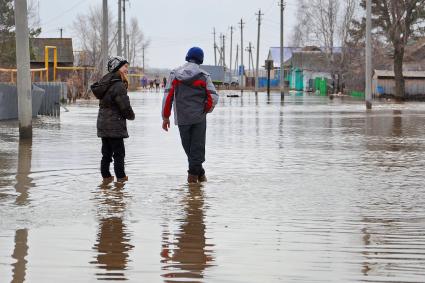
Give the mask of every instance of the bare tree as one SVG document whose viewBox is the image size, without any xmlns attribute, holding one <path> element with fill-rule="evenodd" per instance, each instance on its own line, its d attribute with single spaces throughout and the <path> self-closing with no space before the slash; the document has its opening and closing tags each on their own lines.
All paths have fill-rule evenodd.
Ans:
<svg viewBox="0 0 425 283">
<path fill-rule="evenodd" d="M 312 0 L 310 4 L 309 15 L 312 22 L 312 30 L 322 47 L 323 47 L 332 55 L 338 35 L 337 32 L 339 20 L 338 16 L 340 12 L 340 5 L 339 0 Z"/>
<path fill-rule="evenodd" d="M 356 0 L 347 0 L 345 1 L 345 5 L 343 8 L 343 14 L 341 19 L 341 23 L 339 28 L 339 32 L 341 41 L 341 46 L 344 47 L 346 46 L 350 36 L 350 31 L 352 28 L 354 18 L 355 20 L 356 13 L 358 6 L 358 1 Z"/>
<path fill-rule="evenodd" d="M 358 6 L 358 0 L 346 0 L 342 10 L 343 12 L 341 16 L 339 27 L 339 34 L 342 50 L 339 64 L 341 73 L 345 78 L 348 73 L 351 65 L 352 67 L 352 60 L 359 54 L 350 47 L 350 32 L 353 27 L 353 20 L 355 19 Z"/>
<path fill-rule="evenodd" d="M 307 4 L 306 0 L 298 0 L 297 19 L 297 23 L 293 31 L 292 40 L 294 44 L 298 46 L 313 45 L 318 45 L 325 48 L 327 52 L 332 53 L 332 49 L 338 45 L 340 48 L 347 41 L 352 22 L 356 14 L 358 0 L 310 0 Z"/>
<path fill-rule="evenodd" d="M 29 0 L 28 3 L 28 24 L 30 29 L 36 29 L 40 27 L 39 7 L 39 5 L 38 0 L 36 3 L 36 0 Z"/>
<path fill-rule="evenodd" d="M 91 6 L 86 14 L 78 14 L 73 26 L 74 32 L 77 39 L 77 45 L 79 45 L 79 49 L 86 55 L 84 64 L 93 66 L 97 66 L 101 60 L 101 46 L 102 24 L 102 6 L 100 4 L 96 6 Z M 116 31 L 116 23 L 113 19 L 113 17 L 110 9 L 108 12 L 109 24 L 108 28 L 109 36 L 108 34 L 109 42 L 109 54 L 113 53 L 116 47 L 115 39 Z"/>
<path fill-rule="evenodd" d="M 129 57 L 128 59 L 131 65 L 142 65 L 142 52 L 143 48 L 147 48 L 149 44 L 149 42 L 145 40 L 144 35 L 139 25 L 137 18 L 133 18 L 130 20 L 129 37 Z"/>
<path fill-rule="evenodd" d="M 294 28 L 291 41 L 293 46 L 304 46 L 311 43 L 311 21 L 309 15 L 308 6 L 305 0 L 298 1 L 297 14 L 297 23 Z"/>
</svg>

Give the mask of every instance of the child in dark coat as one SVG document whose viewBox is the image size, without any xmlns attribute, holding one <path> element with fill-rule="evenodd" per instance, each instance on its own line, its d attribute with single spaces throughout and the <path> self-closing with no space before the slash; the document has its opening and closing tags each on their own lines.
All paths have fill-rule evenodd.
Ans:
<svg viewBox="0 0 425 283">
<path fill-rule="evenodd" d="M 109 73 L 104 76 L 100 81 L 92 85 L 91 88 L 95 96 L 100 100 L 99 105 L 99 110 L 97 122 L 97 134 L 102 140 L 102 149 L 101 172 L 104 183 L 111 183 L 114 179 L 109 170 L 110 164 L 114 158 L 114 169 L 116 176 L 118 182 L 126 182 L 128 178 L 125 173 L 124 164 L 125 153 L 124 138 L 129 138 L 127 127 L 126 120 L 135 120 L 135 115 L 131 106 L 129 98 L 127 94 L 128 82 L 127 78 L 128 68 L 128 61 L 120 56 L 116 56 L 109 59 L 108 66 Z"/>
</svg>

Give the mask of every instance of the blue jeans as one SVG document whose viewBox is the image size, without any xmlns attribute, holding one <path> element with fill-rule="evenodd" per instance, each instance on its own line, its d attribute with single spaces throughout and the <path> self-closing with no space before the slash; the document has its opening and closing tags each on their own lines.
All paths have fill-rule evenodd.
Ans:
<svg viewBox="0 0 425 283">
<path fill-rule="evenodd" d="M 180 125 L 179 130 L 182 143 L 184 149 L 188 158 L 189 168 L 188 173 L 192 175 L 201 176 L 205 174 L 205 170 L 203 169 L 202 165 L 205 160 L 205 154 L 206 132 L 206 118 L 204 121 L 196 124 L 188 125 Z"/>
</svg>

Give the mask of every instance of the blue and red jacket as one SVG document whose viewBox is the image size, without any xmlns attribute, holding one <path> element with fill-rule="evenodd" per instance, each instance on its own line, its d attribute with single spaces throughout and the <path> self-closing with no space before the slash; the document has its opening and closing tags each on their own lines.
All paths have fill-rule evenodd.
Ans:
<svg viewBox="0 0 425 283">
<path fill-rule="evenodd" d="M 169 119 L 173 107 L 174 109 L 175 125 L 189 125 L 199 123 L 206 119 L 207 113 L 211 113 L 218 102 L 219 97 L 208 73 L 201 69 L 199 65 L 191 62 L 190 62 L 171 72 L 165 91 L 162 106 L 162 119 Z"/>
</svg>

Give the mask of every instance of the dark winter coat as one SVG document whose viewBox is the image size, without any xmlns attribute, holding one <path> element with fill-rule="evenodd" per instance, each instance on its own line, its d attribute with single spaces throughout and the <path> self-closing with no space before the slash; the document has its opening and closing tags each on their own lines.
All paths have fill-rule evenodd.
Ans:
<svg viewBox="0 0 425 283">
<path fill-rule="evenodd" d="M 103 138 L 129 138 L 128 134 L 126 120 L 135 120 L 135 115 L 131 106 L 130 102 L 124 82 L 123 82 L 119 73 L 107 73 L 100 81 L 92 85 L 91 88 L 95 96 L 100 100 L 99 105 L 99 109 L 97 123 L 97 136 Z"/>
</svg>

